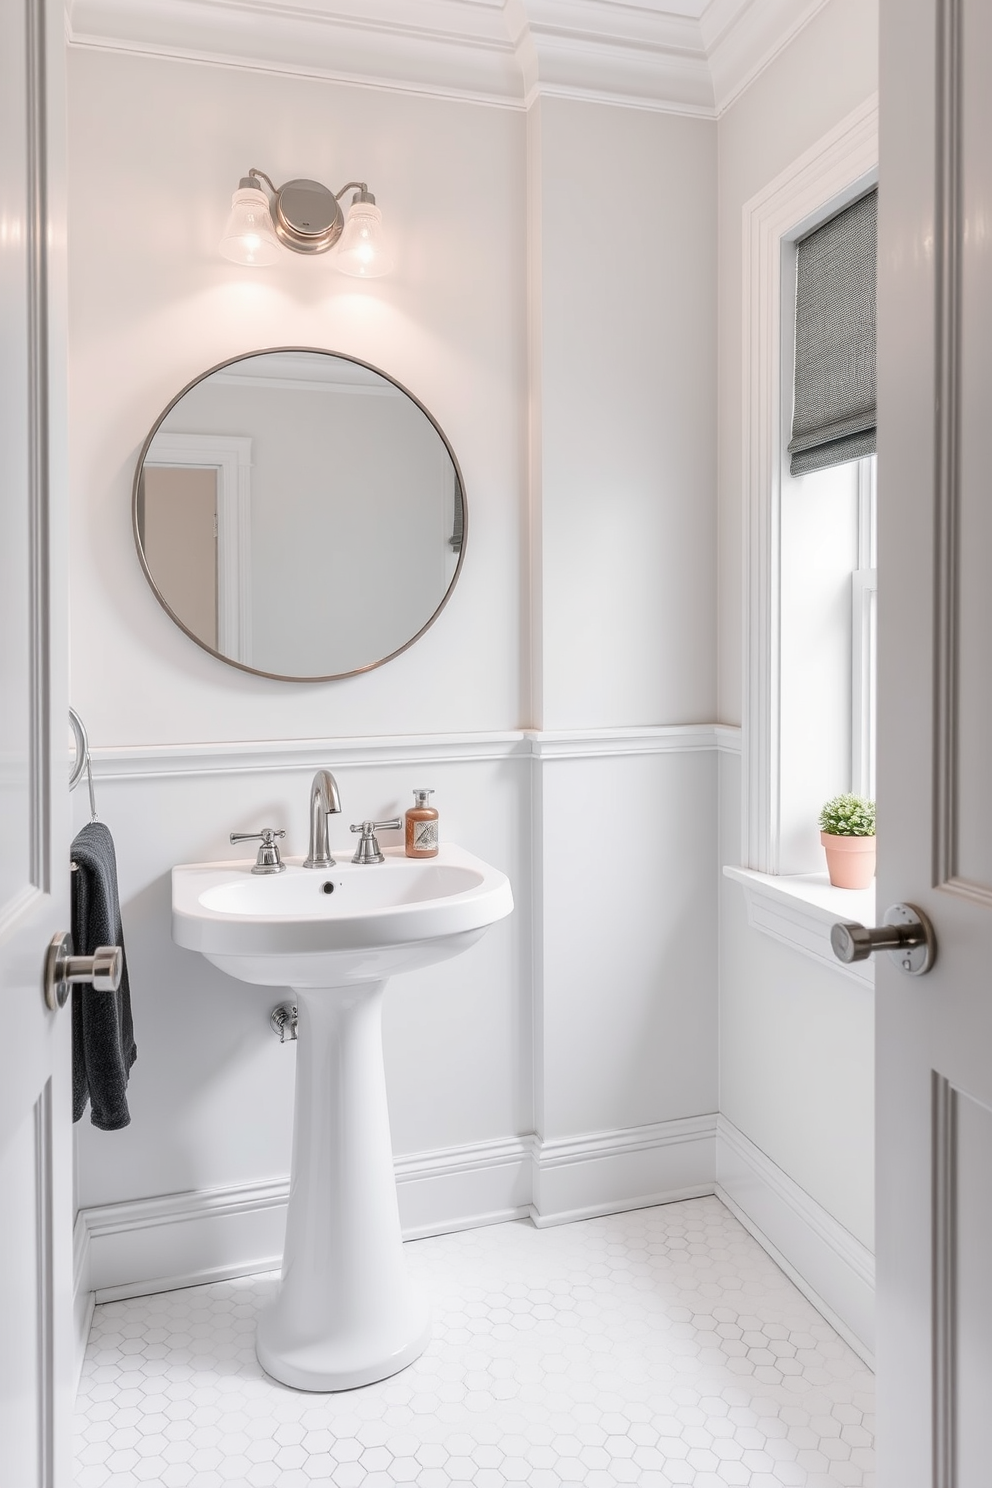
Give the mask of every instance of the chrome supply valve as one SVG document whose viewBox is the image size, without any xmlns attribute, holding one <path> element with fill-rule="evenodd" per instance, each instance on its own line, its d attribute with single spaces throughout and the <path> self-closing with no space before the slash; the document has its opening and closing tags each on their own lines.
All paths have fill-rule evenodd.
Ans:
<svg viewBox="0 0 992 1488">
<path fill-rule="evenodd" d="M 281 1043 L 298 1040 L 298 1008 L 296 1004 L 286 1002 L 276 1006 L 271 1010 L 269 1022 L 273 1032 L 277 1033 Z"/>
<path fill-rule="evenodd" d="M 264 828 L 255 833 L 230 833 L 230 840 L 232 844 L 243 841 L 260 840 L 256 863 L 251 870 L 252 874 L 264 875 L 280 873 L 285 870 L 286 865 L 282 862 L 278 845 L 275 839 L 285 837 L 285 830 L 279 829 Z"/>
<path fill-rule="evenodd" d="M 403 824 L 401 819 L 397 818 L 380 822 L 364 821 L 359 824 L 352 824 L 350 828 L 352 833 L 362 833 L 352 860 L 354 864 L 377 864 L 386 861 L 374 833 L 379 830 L 400 829 Z"/>
</svg>

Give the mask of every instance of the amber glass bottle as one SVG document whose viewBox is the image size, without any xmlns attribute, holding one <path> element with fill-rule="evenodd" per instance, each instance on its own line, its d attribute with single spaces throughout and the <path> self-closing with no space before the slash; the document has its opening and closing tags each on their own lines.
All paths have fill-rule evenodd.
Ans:
<svg viewBox="0 0 992 1488">
<path fill-rule="evenodd" d="M 414 790 L 415 805 L 407 810 L 405 817 L 405 856 L 416 858 L 428 858 L 438 855 L 438 811 L 429 805 L 429 798 L 435 792 L 427 789 Z"/>
</svg>

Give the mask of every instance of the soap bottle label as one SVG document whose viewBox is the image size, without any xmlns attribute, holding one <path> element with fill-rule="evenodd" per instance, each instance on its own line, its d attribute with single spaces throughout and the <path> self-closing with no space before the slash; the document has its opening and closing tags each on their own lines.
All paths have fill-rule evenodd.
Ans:
<svg viewBox="0 0 992 1488">
<path fill-rule="evenodd" d="M 413 847 L 419 851 L 434 851 L 438 845 L 438 819 L 413 821 Z"/>
</svg>

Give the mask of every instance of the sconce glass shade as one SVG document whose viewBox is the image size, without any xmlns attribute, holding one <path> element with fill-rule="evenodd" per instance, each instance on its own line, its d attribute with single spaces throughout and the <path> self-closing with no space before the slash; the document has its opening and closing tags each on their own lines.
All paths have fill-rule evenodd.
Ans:
<svg viewBox="0 0 992 1488">
<path fill-rule="evenodd" d="M 382 213 L 372 201 L 362 201 L 356 197 L 348 212 L 335 257 L 335 266 L 346 274 L 367 278 L 385 275 L 394 268 L 395 262 L 386 245 L 382 229 Z"/>
<path fill-rule="evenodd" d="M 241 186 L 233 195 L 231 211 L 219 247 L 220 253 L 229 260 L 241 265 L 264 266 L 274 264 L 281 254 L 280 246 L 275 234 L 270 214 L 268 199 L 264 191 L 258 188 Z"/>
</svg>

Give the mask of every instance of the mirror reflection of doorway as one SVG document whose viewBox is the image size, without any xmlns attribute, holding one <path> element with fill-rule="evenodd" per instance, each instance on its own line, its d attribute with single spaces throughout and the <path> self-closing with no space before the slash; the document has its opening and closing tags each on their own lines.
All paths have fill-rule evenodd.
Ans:
<svg viewBox="0 0 992 1488">
<path fill-rule="evenodd" d="M 217 507 L 218 485 L 216 467 L 145 467 L 138 502 L 138 526 L 142 547 L 173 610 L 184 626 L 216 650 L 218 643 L 218 522 Z"/>
<path fill-rule="evenodd" d="M 146 459 L 137 488 L 134 515 L 140 549 L 162 595 L 171 612 L 192 635 L 222 655 L 249 665 L 252 659 L 251 506 L 252 439 L 248 436 L 159 432 Z"/>
</svg>

